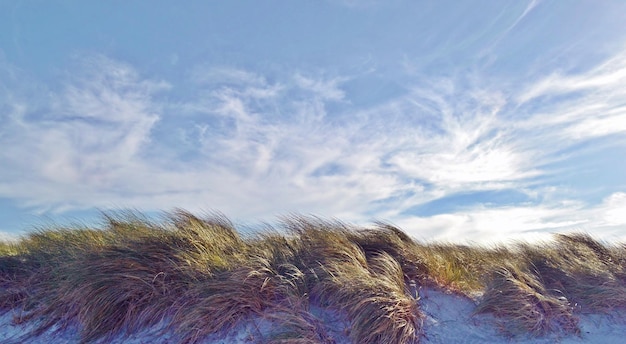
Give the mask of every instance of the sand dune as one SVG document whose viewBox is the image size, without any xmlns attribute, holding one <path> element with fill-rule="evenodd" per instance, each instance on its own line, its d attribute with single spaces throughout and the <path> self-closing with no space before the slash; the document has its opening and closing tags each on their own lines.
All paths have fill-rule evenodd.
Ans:
<svg viewBox="0 0 626 344">
<path fill-rule="evenodd" d="M 528 343 L 600 343 L 604 344 L 623 343 L 626 332 L 626 318 L 619 313 L 605 314 L 588 314 L 580 316 L 581 335 L 574 335 L 555 333 L 542 337 L 521 336 L 513 337 L 505 335 L 498 330 L 498 319 L 491 315 L 472 315 L 475 306 L 474 302 L 466 297 L 429 288 L 425 288 L 420 291 L 420 307 L 426 316 L 423 325 L 423 334 L 418 343 Z M 45 332 L 40 337 L 27 338 L 23 336 L 33 328 L 33 323 L 15 324 L 14 319 L 16 312 L 8 312 L 0 317 L 0 343 L 63 344 L 80 343 L 78 331 L 67 330 L 56 333 L 52 330 Z M 204 344 L 223 344 L 264 343 L 268 341 L 272 332 L 270 324 L 259 317 L 243 323 L 230 333 L 203 340 Z M 161 326 L 139 333 L 105 339 L 100 342 L 115 344 L 171 344 L 178 343 L 176 337 Z M 348 337 L 349 323 L 341 315 L 318 309 L 312 311 L 323 321 L 329 335 L 329 343 L 345 344 L 352 343 Z"/>
</svg>

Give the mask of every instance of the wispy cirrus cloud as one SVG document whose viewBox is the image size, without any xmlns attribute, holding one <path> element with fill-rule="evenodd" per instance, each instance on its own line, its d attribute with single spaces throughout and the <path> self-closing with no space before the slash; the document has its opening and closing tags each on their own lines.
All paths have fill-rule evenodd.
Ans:
<svg viewBox="0 0 626 344">
<path fill-rule="evenodd" d="M 626 54 L 623 52 L 586 72 L 573 74 L 555 73 L 539 80 L 525 88 L 516 98 L 516 103 L 530 108 L 528 121 L 519 123 L 528 128 L 539 130 L 549 127 L 556 139 L 572 141 L 589 139 L 626 132 L 626 104 L 622 101 L 626 95 Z"/>
<path fill-rule="evenodd" d="M 138 156 L 150 141 L 150 129 L 159 120 L 158 110 L 151 101 L 152 94 L 168 87 L 167 83 L 141 80 L 130 66 L 99 56 L 92 56 L 82 60 L 86 74 L 69 80 L 61 93 L 46 92 L 37 99 L 29 99 L 20 94 L 9 93 L 4 103 L 13 111 L 6 112 L 0 139 L 3 146 L 12 148 L 0 153 L 4 168 L 2 174 L 7 177 L 0 186 L 3 195 L 24 200 L 29 204 L 45 207 L 61 204 L 76 206 L 81 203 L 80 194 L 95 193 L 118 184 L 120 171 L 131 169 Z M 16 168 L 22 173 L 15 175 L 6 170 Z"/>
<path fill-rule="evenodd" d="M 605 195 L 600 205 L 583 202 L 550 182 L 551 164 L 568 158 L 562 153 L 583 142 L 623 134 L 625 126 L 624 83 L 626 64 L 619 56 L 584 72 L 562 72 L 515 87 L 475 74 L 465 77 L 406 80 L 403 92 L 365 109 L 351 108 L 351 91 L 343 86 L 349 78 L 297 71 L 270 78 L 241 68 L 203 66 L 191 70 L 188 80 L 194 92 L 172 103 L 165 95 L 178 86 L 143 77 L 132 66 L 100 56 L 85 58 L 85 66 L 68 79 L 60 92 L 39 92 L 37 103 L 8 87 L 2 104 L 4 125 L 0 130 L 0 145 L 14 148 L 0 152 L 1 170 L 0 194 L 41 209 L 132 207 L 142 209 L 167 209 L 180 206 L 192 210 L 215 208 L 239 219 L 260 220 L 289 212 L 315 213 L 360 222 L 378 218 L 394 221 L 419 237 L 421 232 L 438 238 L 492 238 L 497 233 L 523 233 L 595 227 L 608 231 L 625 224 L 617 209 L 623 205 L 623 192 L 616 190 Z M 460 193 L 470 194 L 487 190 L 512 190 L 527 195 L 525 201 L 500 206 L 478 199 L 461 207 L 426 216 L 413 212 L 416 207 Z M 564 163 L 560 168 L 576 169 Z"/>
</svg>

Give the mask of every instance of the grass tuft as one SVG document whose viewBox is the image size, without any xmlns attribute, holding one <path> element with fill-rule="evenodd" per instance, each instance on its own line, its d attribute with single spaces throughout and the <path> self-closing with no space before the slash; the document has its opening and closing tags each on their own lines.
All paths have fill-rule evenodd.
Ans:
<svg viewBox="0 0 626 344">
<path fill-rule="evenodd" d="M 608 312 L 626 307 L 626 246 L 604 244 L 585 234 L 557 234 L 551 242 L 500 247 L 490 247 L 418 243 L 398 228 L 386 223 L 377 223 L 371 228 L 356 227 L 337 221 L 296 215 L 283 218 L 280 226 L 243 238 L 226 217 L 218 213 L 200 217 L 183 210 L 174 210 L 157 223 L 133 212 L 105 214 L 102 228 L 75 227 L 38 229 L 19 241 L 0 243 L 0 311 L 15 311 L 15 323 L 36 320 L 34 330 L 20 339 L 26 341 L 47 331 L 77 328 L 83 343 L 107 342 L 111 337 L 135 333 L 164 323 L 179 343 L 197 343 L 207 337 L 226 335 L 246 320 L 263 319 L 271 323 L 272 331 L 263 341 L 270 343 L 334 343 L 333 334 L 311 307 L 320 307 L 347 319 L 349 336 L 354 343 L 417 343 L 425 335 L 418 291 L 421 286 L 440 288 L 470 297 L 478 304 L 474 312 L 495 314 L 504 333 L 541 336 L 556 331 L 575 334 L 579 332 L 577 315 L 586 312 Z"/>
</svg>

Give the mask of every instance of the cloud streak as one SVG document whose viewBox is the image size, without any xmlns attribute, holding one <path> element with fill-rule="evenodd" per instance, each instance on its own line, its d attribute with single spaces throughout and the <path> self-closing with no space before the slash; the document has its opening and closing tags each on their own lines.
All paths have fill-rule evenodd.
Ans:
<svg viewBox="0 0 626 344">
<path fill-rule="evenodd" d="M 607 194 L 601 204 L 587 204 L 549 184 L 550 164 L 563 159 L 563 152 L 580 143 L 618 135 L 624 143 L 626 65 L 623 53 L 588 71 L 575 73 L 561 72 L 514 87 L 475 75 L 452 78 L 406 81 L 404 93 L 367 109 L 354 109 L 344 77 L 294 71 L 273 79 L 249 71 L 227 67 L 199 67 L 191 70 L 187 81 L 196 91 L 183 100 L 169 103 L 164 96 L 178 85 L 143 77 L 130 65 L 99 56 L 86 57 L 82 68 L 67 80 L 62 92 L 39 92 L 36 107 L 10 84 L 4 84 L 0 145 L 14 148 L 0 152 L 0 194 L 42 211 L 88 208 L 132 207 L 142 209 L 167 209 L 180 206 L 192 210 L 215 208 L 237 218 L 247 220 L 271 220 L 273 216 L 293 211 L 334 216 L 350 221 L 363 222 L 376 218 L 394 221 L 418 236 L 422 233 L 441 238 L 487 238 L 499 233 L 522 233 L 595 227 L 610 231 L 626 222 L 616 209 L 624 205 L 624 194 L 620 190 Z M 515 190 L 528 195 L 533 202 L 503 206 L 475 203 L 460 211 L 423 216 L 410 213 L 412 208 L 455 194 L 488 190 Z"/>
<path fill-rule="evenodd" d="M 62 92 L 58 94 L 50 93 L 44 98 L 47 102 L 35 107 L 29 104 L 32 100 L 10 92 L 4 104 L 10 109 L 6 114 L 1 137 L 3 146 L 13 148 L 0 153 L 4 168 L 1 174 L 11 176 L 10 168 L 18 168 L 21 173 L 5 180 L 0 186 L 3 195 L 23 200 L 28 204 L 44 207 L 54 206 L 75 207 L 82 202 L 80 194 L 88 194 L 119 186 L 119 176 L 122 171 L 132 168 L 141 152 L 150 141 L 150 130 L 160 118 L 150 99 L 153 93 L 168 87 L 164 82 L 140 81 L 130 66 L 99 56 L 93 56 L 82 61 L 88 75 L 69 81 Z"/>
</svg>

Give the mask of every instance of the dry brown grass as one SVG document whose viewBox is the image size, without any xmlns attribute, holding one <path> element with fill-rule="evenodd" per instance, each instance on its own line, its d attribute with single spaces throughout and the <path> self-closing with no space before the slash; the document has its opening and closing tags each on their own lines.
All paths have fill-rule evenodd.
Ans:
<svg viewBox="0 0 626 344">
<path fill-rule="evenodd" d="M 485 293 L 475 311 L 477 313 L 489 312 L 502 319 L 499 323 L 505 333 L 515 335 L 527 333 L 538 336 L 557 331 L 561 331 L 578 334 L 577 318 L 573 316 L 572 308 L 566 298 L 556 296 L 545 288 L 535 275 L 525 272 L 514 266 L 501 267 L 491 277 Z"/>
<path fill-rule="evenodd" d="M 310 296 L 318 303 L 346 313 L 352 322 L 350 335 L 355 343 L 410 343 L 418 340 L 420 327 L 419 322 L 422 316 L 417 307 L 417 303 L 407 292 L 405 280 L 406 275 L 401 265 L 392 255 L 399 257 L 404 249 L 403 238 L 409 245 L 410 239 L 398 235 L 388 228 L 379 228 L 379 237 L 371 231 L 357 231 L 342 223 L 335 221 L 330 222 L 317 219 L 291 218 L 284 224 L 297 238 L 295 261 L 310 275 Z M 402 258 L 408 273 L 413 273 L 415 268 L 407 263 L 408 259 Z M 382 245 L 384 238 L 389 239 L 389 246 Z"/>
<path fill-rule="evenodd" d="M 416 250 L 424 263 L 427 274 L 427 280 L 438 286 L 472 297 L 483 293 L 486 287 L 487 280 L 486 276 L 513 258 L 511 253 L 507 248 L 501 247 L 487 248 L 479 246 L 473 246 L 445 244 L 420 244 Z"/>
<path fill-rule="evenodd" d="M 31 337 L 52 329 L 79 328 L 82 342 L 106 342 L 110 337 L 137 332 L 165 322 L 180 343 L 195 343 L 209 336 L 226 334 L 248 319 L 264 319 L 272 324 L 272 333 L 262 340 L 271 343 L 332 343 L 333 339 L 324 322 L 310 311 L 313 304 L 345 316 L 350 323 L 349 335 L 354 343 L 416 343 L 421 339 L 423 315 L 411 285 L 441 288 L 472 297 L 478 304 L 475 313 L 492 313 L 499 319 L 503 331 L 510 334 L 527 333 L 540 336 L 553 331 L 578 333 L 576 314 L 583 312 L 606 312 L 626 306 L 626 246 L 608 246 L 582 234 L 557 235 L 552 242 L 535 245 L 521 244 L 509 247 L 487 247 L 417 243 L 395 226 L 378 222 L 373 228 L 358 228 L 333 220 L 297 216 L 285 217 L 278 229 L 271 229 L 243 239 L 227 218 L 219 214 L 200 217 L 177 209 L 157 224 L 135 213 L 105 214 L 103 228 L 62 228 L 37 230 L 18 242 L 0 244 L 0 309 L 18 311 L 17 321 L 38 320 Z"/>
</svg>

